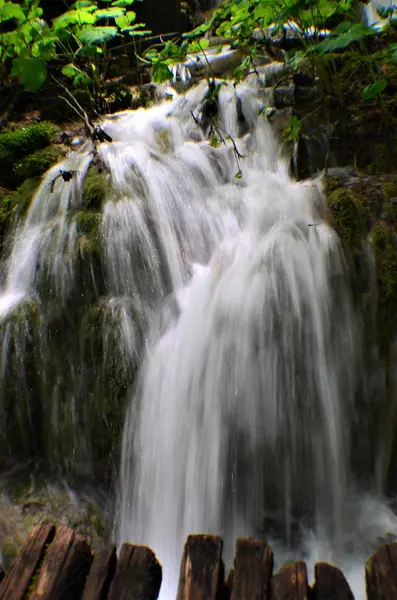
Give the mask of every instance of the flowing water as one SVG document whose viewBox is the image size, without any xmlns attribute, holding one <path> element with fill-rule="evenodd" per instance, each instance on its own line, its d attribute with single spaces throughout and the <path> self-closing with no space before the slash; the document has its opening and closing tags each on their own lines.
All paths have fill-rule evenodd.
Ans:
<svg viewBox="0 0 397 600">
<path fill-rule="evenodd" d="M 28 407 L 26 420 L 35 419 L 26 366 L 29 348 L 35 346 L 26 305 L 45 318 L 56 306 L 68 313 L 73 305 L 96 303 L 102 318 L 96 322 L 103 340 L 102 365 L 95 356 L 91 374 L 81 332 L 62 330 L 61 335 L 46 336 L 42 324 L 37 340 L 41 394 L 48 398 L 43 410 L 46 434 L 52 441 L 45 450 L 58 466 L 91 475 L 97 422 L 93 418 L 90 396 L 103 393 L 107 360 L 114 353 L 120 374 L 139 372 L 128 395 L 122 446 L 117 538 L 151 545 L 164 565 L 163 597 L 171 597 L 175 590 L 182 547 L 188 533 L 205 531 L 224 535 L 226 560 L 230 560 L 237 535 L 268 536 L 282 560 L 291 554 L 332 560 L 348 570 L 358 598 L 362 596 L 362 564 L 373 543 L 386 532 L 397 533 L 397 520 L 373 484 L 366 495 L 358 489 L 352 466 L 355 448 L 356 397 L 362 392 L 360 323 L 353 307 L 346 265 L 340 241 L 330 225 L 319 180 L 297 183 L 291 177 L 279 145 L 262 112 L 267 96 L 256 84 L 221 85 L 216 116 L 206 100 L 207 82 L 202 82 L 181 97 L 168 89 L 168 98 L 154 107 L 110 116 L 103 126 L 114 142 L 99 145 L 97 159 L 108 174 L 109 186 L 101 219 L 101 281 L 94 263 L 88 262 L 88 284 L 80 284 L 78 214 L 82 206 L 81 186 L 94 153 L 89 145 L 47 174 L 23 224 L 16 230 L 3 274 L 0 310 L 2 325 L 2 376 L 19 371 Z M 71 182 L 53 181 L 62 168 L 77 171 Z M 60 432 L 66 427 L 69 434 L 64 442 Z M 6 413 L 4 397 L 0 407 Z"/>
</svg>

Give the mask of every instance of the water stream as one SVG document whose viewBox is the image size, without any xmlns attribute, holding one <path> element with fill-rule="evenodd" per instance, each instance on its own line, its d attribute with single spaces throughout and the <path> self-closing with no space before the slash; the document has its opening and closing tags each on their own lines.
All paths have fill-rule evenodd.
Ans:
<svg viewBox="0 0 397 600">
<path fill-rule="evenodd" d="M 100 145 L 97 157 L 108 175 L 109 188 L 101 219 L 103 290 L 95 292 L 107 319 L 100 321 L 105 341 L 116 331 L 118 360 L 124 372 L 141 365 L 129 397 L 124 426 L 120 472 L 120 497 L 116 526 L 118 542 L 129 541 L 151 545 L 164 565 L 163 598 L 174 595 L 183 543 L 189 532 L 213 532 L 225 536 L 225 558 L 230 561 L 237 535 L 268 536 L 280 559 L 300 555 L 334 561 L 347 570 L 357 598 L 363 597 L 362 565 L 375 541 L 386 533 L 397 534 L 397 518 L 383 501 L 376 486 L 363 492 L 355 480 L 351 459 L 354 454 L 353 422 L 357 420 L 356 400 L 361 380 L 361 323 L 353 308 L 346 265 L 340 241 L 330 224 L 319 180 L 296 183 L 289 175 L 289 165 L 272 130 L 261 113 L 266 98 L 254 82 L 221 86 L 217 115 L 209 114 L 205 80 L 181 97 L 168 89 L 168 99 L 151 108 L 110 116 L 103 126 L 114 142 Z M 18 348 L 19 365 L 25 364 L 27 350 L 15 343 L 31 330 L 10 325 L 10 316 L 29 302 L 45 315 L 51 305 L 42 303 L 43 286 L 65 310 L 80 296 L 75 248 L 78 225 L 73 214 L 82 207 L 81 185 L 94 154 L 89 144 L 48 173 L 31 206 L 25 222 L 15 231 L 11 252 L 5 265 L 0 303 L 3 379 L 7 371 L 10 344 Z M 53 406 L 46 426 L 55 440 L 48 453 L 70 454 L 91 474 L 91 440 L 96 434 L 84 400 L 92 393 L 81 356 L 67 336 L 68 351 L 50 368 L 68 370 L 62 382 L 50 378 L 48 349 L 39 355 L 41 385 Z M 70 436 L 65 447 L 59 445 L 62 410 L 70 410 Z M 65 167 L 77 172 L 71 183 L 58 180 L 53 192 L 49 191 L 55 176 Z M 98 394 L 104 376 L 99 363 L 96 368 Z M 40 337 L 41 349 L 51 342 Z"/>
</svg>

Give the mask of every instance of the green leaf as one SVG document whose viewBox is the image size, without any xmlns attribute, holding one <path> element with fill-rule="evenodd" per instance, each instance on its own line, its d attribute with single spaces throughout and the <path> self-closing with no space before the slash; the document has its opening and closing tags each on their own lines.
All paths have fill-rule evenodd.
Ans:
<svg viewBox="0 0 397 600">
<path fill-rule="evenodd" d="M 193 41 L 188 47 L 187 51 L 191 53 L 198 53 L 204 51 L 208 48 L 209 44 L 209 40 L 206 38 L 201 38 Z"/>
<path fill-rule="evenodd" d="M 131 36 L 140 36 L 140 37 L 149 35 L 152 33 L 151 30 L 140 29 L 142 28 L 140 27 L 144 27 L 144 24 L 136 24 L 130 27 L 124 28 L 122 30 L 123 33 L 127 33 Z"/>
<path fill-rule="evenodd" d="M 89 44 L 95 44 L 102 43 L 111 39 L 112 39 L 118 35 L 118 31 L 116 27 L 112 26 L 102 26 L 104 27 L 86 28 L 79 31 L 76 36 L 82 43 Z"/>
<path fill-rule="evenodd" d="M 361 93 L 363 98 L 366 100 L 372 99 L 374 97 L 382 93 L 386 87 L 388 83 L 386 79 L 379 79 L 364 88 Z"/>
<path fill-rule="evenodd" d="M 122 8 L 114 7 L 115 8 L 104 9 L 100 9 L 96 10 L 95 15 L 98 20 L 100 19 L 109 18 L 118 18 L 124 16 L 124 12 Z"/>
<path fill-rule="evenodd" d="M 377 32 L 373 27 L 369 27 L 363 23 L 357 23 L 353 24 L 352 23 L 350 28 L 339 35 L 336 29 L 336 35 L 332 35 L 317 45 L 316 49 L 319 53 L 321 55 L 348 47 L 351 43 L 360 41 L 369 35 L 373 35 Z"/>
<path fill-rule="evenodd" d="M 63 67 L 62 72 L 64 76 L 71 78 L 76 86 L 83 84 L 84 85 L 88 85 L 92 83 L 91 78 L 85 73 L 72 64 L 70 64 Z"/>
<path fill-rule="evenodd" d="M 19 76 L 20 83 L 24 86 L 25 89 L 32 92 L 36 92 L 42 85 L 46 79 L 47 75 L 47 70 L 45 62 L 42 60 L 31 58 L 19 58 L 13 61 L 13 74 Z"/>
<path fill-rule="evenodd" d="M 283 133 L 283 137 L 288 141 L 296 141 L 299 137 L 301 129 L 302 124 L 300 120 L 297 116 L 293 115 L 288 119 L 288 126 Z"/>
<path fill-rule="evenodd" d="M 0 6 L 0 24 L 8 20 L 13 19 L 17 20 L 19 22 L 23 22 L 26 17 L 19 4 L 15 4 L 11 2 L 6 2 L 4 5 Z"/>
<path fill-rule="evenodd" d="M 98 9 L 97 8 L 96 4 L 93 4 L 90 0 L 78 0 L 70 7 L 73 9 L 84 9 L 85 11 L 92 12 L 96 12 L 94 11 Z"/>
<path fill-rule="evenodd" d="M 121 7 L 127 7 L 132 5 L 134 1 L 135 0 L 114 0 L 116 1 L 112 2 L 112 6 Z"/>
<path fill-rule="evenodd" d="M 96 21 L 96 17 L 91 12 L 81 9 L 76 10 L 72 10 L 65 13 L 60 16 L 53 21 L 53 27 L 55 32 L 69 27 L 75 25 L 79 25 L 94 24 Z"/>
<path fill-rule="evenodd" d="M 161 62 L 153 63 L 152 76 L 153 80 L 157 83 L 163 83 L 173 78 L 173 74 L 165 63 Z"/>
</svg>

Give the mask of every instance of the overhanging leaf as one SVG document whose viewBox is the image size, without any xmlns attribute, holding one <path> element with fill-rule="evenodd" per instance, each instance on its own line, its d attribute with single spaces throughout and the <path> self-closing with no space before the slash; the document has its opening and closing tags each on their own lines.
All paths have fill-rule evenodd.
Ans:
<svg viewBox="0 0 397 600">
<path fill-rule="evenodd" d="M 113 8 L 96 10 L 95 15 L 97 19 L 110 18 L 116 18 L 124 16 L 124 12 L 122 8 L 115 7 Z"/>
<path fill-rule="evenodd" d="M 72 10 L 65 13 L 53 21 L 53 27 L 55 32 L 76 25 L 82 26 L 80 25 L 94 24 L 96 21 L 96 17 L 91 12 L 81 9 L 76 10 Z"/>
<path fill-rule="evenodd" d="M 373 99 L 371 98 L 375 97 L 383 92 L 386 87 L 388 83 L 386 79 L 381 79 L 377 80 L 373 83 L 365 87 L 362 91 L 362 97 L 366 100 Z"/>
<path fill-rule="evenodd" d="M 24 13 L 19 5 L 20 4 L 15 4 L 11 2 L 7 2 L 2 6 L 0 6 L 0 24 L 11 19 L 15 19 L 19 22 L 23 22 L 26 18 Z"/>
<path fill-rule="evenodd" d="M 102 43 L 111 39 L 117 36 L 118 32 L 117 28 L 113 26 L 102 26 L 104 27 L 86 28 L 82 29 L 75 35 L 82 43 L 87 44 L 95 44 Z"/>
<path fill-rule="evenodd" d="M 98 7 L 89 0 L 78 0 L 70 7 L 73 9 L 83 9 L 86 11 L 91 12 L 95 12 L 96 8 Z"/>
<path fill-rule="evenodd" d="M 112 6 L 121 7 L 127 7 L 132 5 L 134 1 L 135 0 L 117 0 L 113 2 L 112 1 Z"/>
</svg>

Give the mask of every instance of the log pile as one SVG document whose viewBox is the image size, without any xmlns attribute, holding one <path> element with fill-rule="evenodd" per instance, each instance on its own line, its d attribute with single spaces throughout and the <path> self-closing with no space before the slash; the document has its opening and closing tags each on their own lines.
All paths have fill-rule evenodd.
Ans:
<svg viewBox="0 0 397 600">
<path fill-rule="evenodd" d="M 162 578 L 162 568 L 150 548 L 125 543 L 117 556 L 115 545 L 111 545 L 94 555 L 86 538 L 64 526 L 40 525 L 30 534 L 7 574 L 0 570 L 0 600 L 156 600 L 159 594 Z M 176 600 L 354 600 L 352 592 L 341 570 L 327 563 L 316 563 L 314 573 L 314 583 L 309 586 L 306 563 L 302 561 L 288 564 L 273 574 L 273 552 L 264 540 L 240 538 L 237 542 L 234 566 L 226 582 L 222 556 L 223 542 L 219 536 L 207 535 L 190 535 L 187 540 L 182 557 L 179 583 Z M 365 566 L 365 572 L 368 600 L 393 600 L 397 598 L 397 543 L 383 544 L 369 559 Z"/>
</svg>

